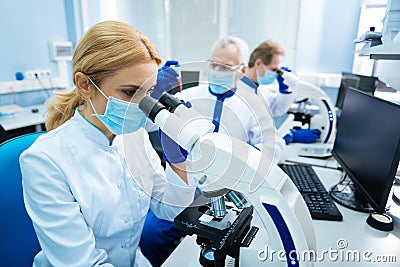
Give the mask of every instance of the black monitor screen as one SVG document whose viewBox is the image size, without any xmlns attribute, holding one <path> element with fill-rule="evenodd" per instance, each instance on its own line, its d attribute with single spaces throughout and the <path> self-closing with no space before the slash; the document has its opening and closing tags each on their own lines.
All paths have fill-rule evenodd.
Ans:
<svg viewBox="0 0 400 267">
<path fill-rule="evenodd" d="M 180 73 L 181 77 L 181 87 L 177 81 L 172 87 L 173 89 L 170 91 L 169 92 L 170 94 L 174 94 L 179 91 L 182 90 L 197 86 L 199 85 L 200 73 L 200 71 L 183 71 L 183 69 Z"/>
<path fill-rule="evenodd" d="M 200 73 L 199 71 L 181 71 L 182 89 L 186 89 L 192 87 L 197 86 L 199 85 Z"/>
<path fill-rule="evenodd" d="M 367 93 L 373 95 L 376 88 L 376 86 L 378 78 L 373 76 L 367 76 L 356 74 L 344 72 L 342 72 L 341 84 L 340 85 L 336 103 L 336 107 L 337 107 L 342 110 L 343 105 L 344 97 L 345 99 L 346 92 L 349 87 L 352 87 Z"/>
<path fill-rule="evenodd" d="M 333 154 L 341 165 L 362 195 L 366 198 L 371 206 L 378 212 L 383 212 L 385 207 L 390 190 L 394 179 L 400 156 L 400 106 L 364 93 L 353 88 L 349 88 L 344 101 L 341 118 L 338 125 L 337 134 L 333 150 Z"/>
</svg>

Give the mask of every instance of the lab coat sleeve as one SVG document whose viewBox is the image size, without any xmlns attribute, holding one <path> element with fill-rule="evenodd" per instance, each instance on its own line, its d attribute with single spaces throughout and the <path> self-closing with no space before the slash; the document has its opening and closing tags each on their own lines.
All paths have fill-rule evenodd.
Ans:
<svg viewBox="0 0 400 267">
<path fill-rule="evenodd" d="M 272 113 L 273 111 L 273 116 L 280 116 L 284 114 L 288 111 L 290 107 L 293 102 L 293 94 L 283 94 L 278 92 L 272 100 L 271 107 Z"/>
<path fill-rule="evenodd" d="M 280 163 L 284 163 L 284 162 L 286 159 L 286 144 L 283 138 L 277 132 L 275 136 L 276 141 L 275 144 L 275 151 L 274 162 L 278 164 Z"/>
<path fill-rule="evenodd" d="M 168 163 L 165 172 L 163 169 L 159 158 L 155 151 L 150 147 L 147 146 L 148 154 L 149 156 L 155 171 L 153 175 L 153 180 L 152 197 L 150 203 L 150 209 L 154 212 L 157 217 L 167 220 L 172 221 L 176 216 L 178 214 L 193 201 L 197 182 L 194 180 L 189 178 L 190 183 L 187 186 L 183 181 L 171 168 Z"/>
<path fill-rule="evenodd" d="M 252 115 L 249 120 L 249 130 L 249 140 L 250 144 L 256 147 L 262 151 L 270 160 L 270 164 L 275 163 L 282 163 L 285 159 L 285 150 L 284 152 L 286 146 L 282 138 L 278 133 L 274 125 L 271 109 L 267 105 L 263 105 L 262 102 L 264 101 L 261 96 L 257 95 L 246 96 L 251 98 L 251 110 L 249 111 Z"/>
<path fill-rule="evenodd" d="M 268 141 L 267 140 L 267 139 L 263 134 L 264 126 L 261 124 L 256 120 L 252 118 L 250 120 L 250 125 L 248 132 L 249 144 L 250 144 L 260 149 L 264 146 L 264 142 Z"/>
<path fill-rule="evenodd" d="M 147 118 L 145 125 L 145 128 L 148 133 L 156 131 L 158 131 L 158 126 L 153 122 L 149 119 Z"/>
<path fill-rule="evenodd" d="M 264 119 L 263 121 L 258 121 L 257 125 L 251 127 L 250 132 L 250 144 L 256 147 L 264 153 L 267 154 L 273 163 L 283 163 L 285 160 L 285 149 L 286 145 L 282 137 L 278 133 L 271 122 L 267 123 Z"/>
<path fill-rule="evenodd" d="M 294 94 L 283 94 L 279 92 L 275 94 L 271 93 L 268 88 L 260 88 L 259 91 L 264 100 L 270 108 L 271 112 L 274 117 L 280 116 L 286 113 L 289 109 L 294 100 L 293 95 Z"/>
<path fill-rule="evenodd" d="M 62 172 L 49 156 L 42 152 L 24 152 L 20 158 L 20 163 L 23 179 L 23 191 L 25 206 L 28 213 L 32 220 L 41 247 L 47 259 L 52 266 L 100 266 L 109 267 L 113 265 L 106 262 L 107 256 L 105 250 L 95 248 L 95 239 L 92 230 L 87 225 L 76 201 Z"/>
</svg>

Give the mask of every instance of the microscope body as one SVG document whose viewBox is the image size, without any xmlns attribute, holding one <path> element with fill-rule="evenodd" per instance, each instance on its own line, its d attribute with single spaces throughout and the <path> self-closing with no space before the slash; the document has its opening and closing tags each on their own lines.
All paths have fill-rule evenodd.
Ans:
<svg viewBox="0 0 400 267">
<path fill-rule="evenodd" d="M 314 100 L 319 108 L 319 114 L 313 115 L 308 119 L 310 122 L 310 129 L 317 129 L 321 131 L 321 136 L 319 141 L 324 144 L 329 144 L 333 146 L 334 141 L 336 134 L 335 135 L 336 123 L 336 114 L 335 107 L 328 95 L 320 88 L 312 84 L 305 82 L 301 81 L 297 76 L 290 72 L 279 70 L 278 73 L 280 75 L 284 78 L 284 82 L 288 85 L 293 88 L 293 94 L 296 99 L 306 99 L 306 98 Z M 310 114 L 306 114 L 302 116 L 307 116 Z"/>
<path fill-rule="evenodd" d="M 277 266 L 313 266 L 313 261 L 306 262 L 298 261 L 296 257 L 304 251 L 316 251 L 316 239 L 311 217 L 304 201 L 298 190 L 288 176 L 276 164 L 264 164 L 270 161 L 266 155 L 254 147 L 242 141 L 227 135 L 213 132 L 213 126 L 211 122 L 200 115 L 193 109 L 189 109 L 184 105 L 175 105 L 170 111 L 162 107 L 154 107 L 159 105 L 149 98 L 139 104 L 140 108 L 171 138 L 189 152 L 187 174 L 193 179 L 197 180 L 204 197 L 196 200 L 175 218 L 175 225 L 183 230 L 189 235 L 196 234 L 199 242 L 207 243 L 216 253 L 217 257 L 229 255 L 235 257 L 235 266 L 265 266 L 265 261 L 260 260 L 258 255 L 267 249 L 286 254 L 284 261 L 275 259 L 272 264 Z M 216 215 L 215 211 L 210 210 L 208 200 L 222 198 L 233 190 L 247 200 L 235 202 L 244 204 L 227 212 Z M 251 224 L 255 225 L 259 228 L 258 232 Z"/>
<path fill-rule="evenodd" d="M 240 248 L 239 266 L 264 266 L 265 262 L 259 259 L 259 253 L 267 248 L 271 251 L 284 251 L 287 256 L 286 261 L 278 261 L 275 257 L 274 266 L 287 266 L 287 262 L 293 261 L 294 256 L 309 250 L 316 251 L 316 240 L 311 218 L 304 200 L 289 177 L 275 164 L 268 166 L 263 162 L 268 162 L 263 154 L 255 148 L 241 141 L 223 134 L 215 133 L 208 133 L 200 138 L 196 143 L 189 154 L 192 175 L 199 179 L 199 186 L 206 195 L 218 191 L 222 188 L 226 188 L 241 192 L 254 209 L 254 222 L 259 229 L 250 245 Z M 312 266 L 312 263 L 301 262 L 298 266 Z"/>
</svg>

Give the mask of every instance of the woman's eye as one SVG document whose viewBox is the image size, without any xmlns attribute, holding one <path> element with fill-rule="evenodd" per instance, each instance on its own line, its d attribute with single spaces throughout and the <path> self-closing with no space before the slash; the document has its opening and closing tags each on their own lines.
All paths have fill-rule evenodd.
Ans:
<svg viewBox="0 0 400 267">
<path fill-rule="evenodd" d="M 146 93 L 146 95 L 150 95 L 153 91 L 154 90 L 154 86 L 150 88 L 149 88 Z"/>
<path fill-rule="evenodd" d="M 135 93 L 137 91 L 133 90 L 124 90 L 124 93 L 128 96 L 132 97 Z"/>
</svg>

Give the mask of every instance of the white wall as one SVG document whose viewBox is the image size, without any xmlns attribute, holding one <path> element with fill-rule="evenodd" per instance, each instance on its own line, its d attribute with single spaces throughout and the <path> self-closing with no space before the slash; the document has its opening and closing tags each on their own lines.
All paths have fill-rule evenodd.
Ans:
<svg viewBox="0 0 400 267">
<path fill-rule="evenodd" d="M 380 77 L 379 78 L 379 79 L 385 82 L 390 84 L 390 86 L 399 91 L 400 91 L 400 60 L 379 60 L 376 62 L 374 76 Z"/>
<path fill-rule="evenodd" d="M 175 58 L 183 62 L 205 60 L 209 58 L 213 44 L 219 36 L 227 34 L 237 36 L 243 39 L 249 44 L 250 50 L 254 49 L 260 43 L 268 39 L 274 39 L 286 47 L 286 55 L 283 60 L 283 65 L 294 66 L 297 38 L 297 29 L 299 17 L 299 10 L 300 0 L 283 0 L 279 1 L 269 0 L 256 0 L 240 1 L 218 0 L 149 0 L 145 1 L 135 0 L 117 0 L 119 19 L 128 23 L 139 29 L 150 38 L 157 47 L 164 60 Z"/>
<path fill-rule="evenodd" d="M 354 50 L 355 46 L 353 42 L 357 35 L 359 16 L 361 5 L 361 0 L 302 0 L 300 10 L 300 19 L 298 35 L 298 45 L 296 55 L 296 70 L 306 72 L 321 72 L 340 73 L 343 71 L 351 71 L 352 69 Z"/>
<path fill-rule="evenodd" d="M 167 41 L 165 25 L 164 0 L 119 0 L 116 2 L 117 6 L 117 15 L 119 20 L 130 24 L 147 36 L 157 48 L 163 60 L 167 55 Z"/>
<path fill-rule="evenodd" d="M 229 20 L 229 34 L 240 37 L 248 43 L 251 52 L 262 42 L 268 39 L 272 39 L 277 41 L 285 47 L 286 53 L 282 60 L 282 65 L 292 67 L 295 65 L 295 55 L 297 47 L 297 31 L 298 31 L 300 0 L 282 0 L 278 1 L 268 0 L 251 0 L 249 1 L 230 1 Z"/>
<path fill-rule="evenodd" d="M 166 18 L 170 23 L 170 44 L 171 50 L 170 57 L 179 59 L 182 62 L 200 61 L 209 59 L 213 43 L 219 37 L 219 21 L 221 14 L 220 15 L 219 1 L 211 0 L 192 1 L 178 0 L 170 0 L 166 6 L 169 12 L 166 13 Z"/>
<path fill-rule="evenodd" d="M 116 0 L 118 18 L 134 26 L 148 36 L 158 49 L 163 60 L 174 58 L 184 62 L 204 60 L 209 58 L 213 43 L 221 35 L 229 34 L 240 37 L 249 44 L 250 51 L 263 41 L 269 39 L 273 39 L 281 43 L 286 49 L 286 55 L 282 61 L 282 66 L 287 66 L 299 72 L 331 72 L 338 73 L 352 70 L 354 47 L 353 41 L 357 34 L 360 6 L 361 0 L 253 0 L 242 1 L 216 0 Z M 92 3 L 102 1 L 96 0 L 86 0 Z"/>
</svg>

